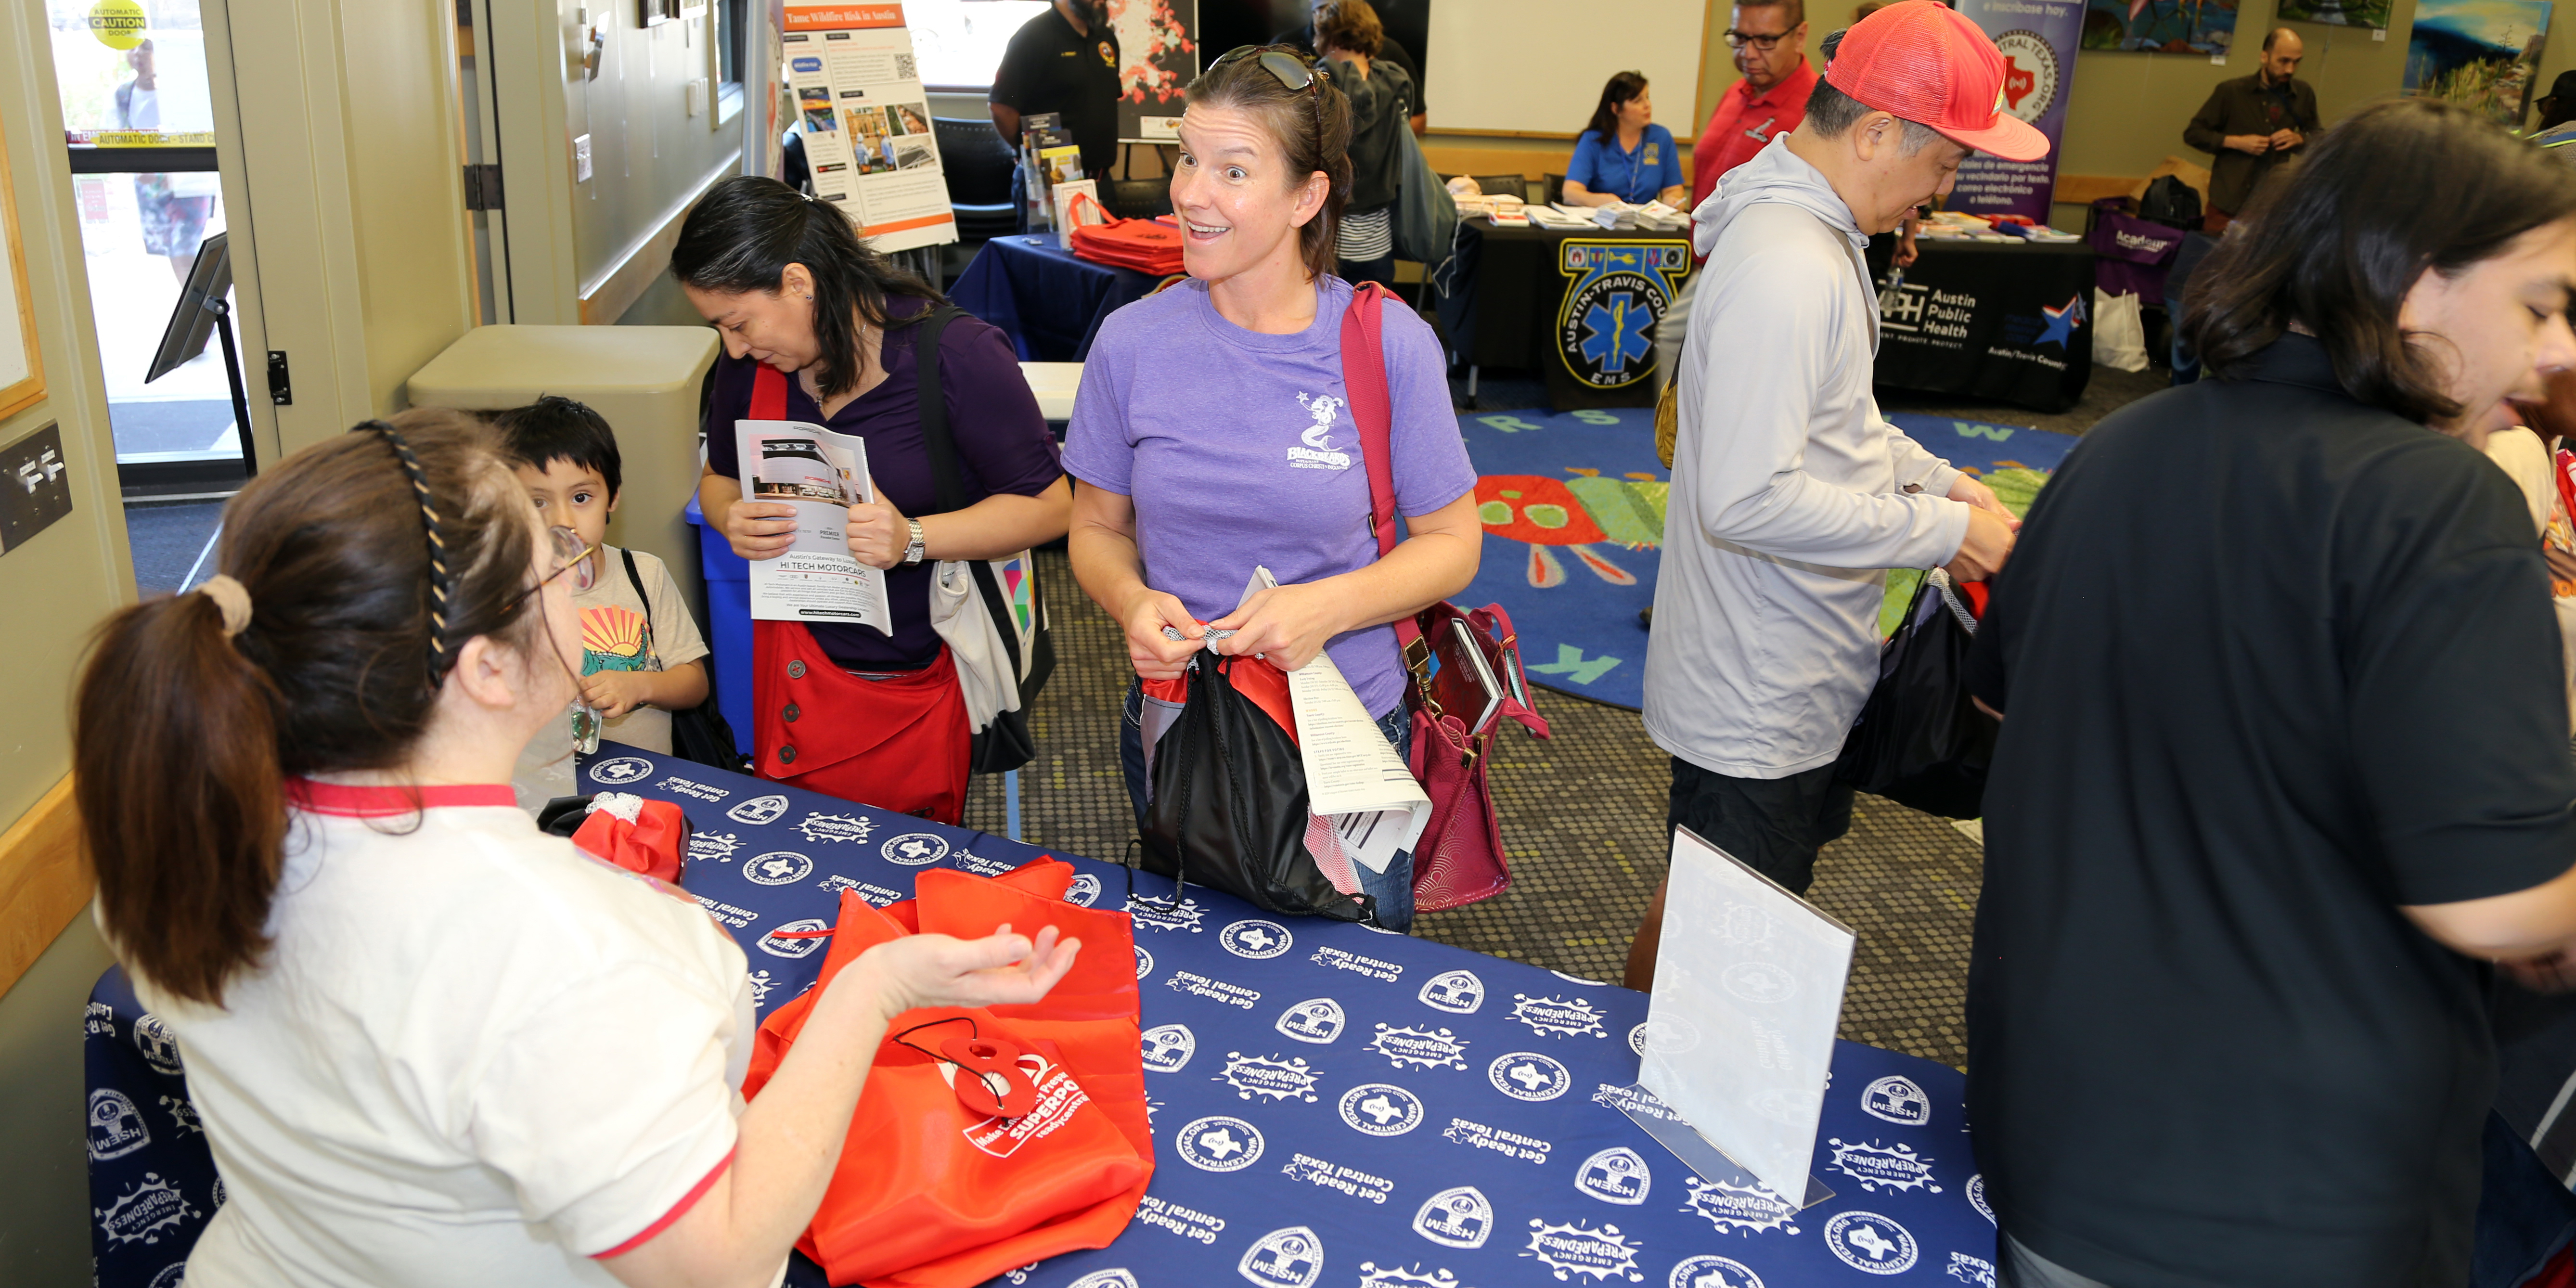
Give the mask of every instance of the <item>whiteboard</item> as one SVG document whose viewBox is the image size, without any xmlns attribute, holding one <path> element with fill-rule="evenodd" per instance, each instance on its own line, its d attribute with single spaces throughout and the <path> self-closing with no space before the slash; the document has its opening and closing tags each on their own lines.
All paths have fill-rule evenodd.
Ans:
<svg viewBox="0 0 2576 1288">
<path fill-rule="evenodd" d="M 1648 80 L 1659 123 L 1684 140 L 1697 136 L 1696 105 L 1707 18 L 1706 0 L 1471 0 L 1430 6 L 1426 76 L 1430 129 L 1476 132 L 1528 132 L 1572 135 L 1581 132 L 1608 78 L 1621 70 L 1640 70 Z"/>
</svg>

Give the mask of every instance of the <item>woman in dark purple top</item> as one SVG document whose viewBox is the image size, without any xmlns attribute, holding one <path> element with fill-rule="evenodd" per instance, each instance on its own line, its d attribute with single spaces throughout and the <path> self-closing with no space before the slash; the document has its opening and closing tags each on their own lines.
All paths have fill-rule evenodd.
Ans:
<svg viewBox="0 0 2576 1288">
<path fill-rule="evenodd" d="M 931 566 L 940 561 L 1003 558 L 1066 533 L 1071 497 L 1054 444 L 1005 334 L 973 317 L 952 314 L 938 341 L 943 404 L 965 484 L 965 506 L 933 515 L 936 491 L 919 415 L 917 323 L 944 302 L 925 284 L 867 248 L 843 213 L 770 179 L 744 176 L 722 182 L 690 213 L 673 256 L 673 274 L 725 341 L 706 418 L 708 457 L 700 490 L 702 511 L 745 560 L 772 559 L 785 550 L 794 525 L 790 506 L 743 500 L 733 422 L 747 417 L 761 367 L 786 373 L 786 419 L 812 422 L 865 439 L 877 500 L 851 508 L 846 534 L 854 558 L 885 571 L 892 635 L 859 625 L 756 622 L 756 742 L 762 773 L 876 805 L 953 820 L 962 803 L 967 732 L 954 672 L 930 620 Z"/>
</svg>

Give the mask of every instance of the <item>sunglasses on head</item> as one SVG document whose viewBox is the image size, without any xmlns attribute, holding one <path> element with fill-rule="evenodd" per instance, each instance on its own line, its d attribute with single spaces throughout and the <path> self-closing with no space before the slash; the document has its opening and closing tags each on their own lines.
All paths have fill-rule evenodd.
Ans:
<svg viewBox="0 0 2576 1288">
<path fill-rule="evenodd" d="M 1292 54 L 1255 45 L 1243 45 L 1230 51 L 1211 62 L 1207 70 L 1212 73 L 1232 63 L 1248 58 L 1254 58 L 1286 88 L 1292 91 L 1314 91 L 1322 81 L 1330 78 L 1330 73 L 1320 67 Z"/>
</svg>

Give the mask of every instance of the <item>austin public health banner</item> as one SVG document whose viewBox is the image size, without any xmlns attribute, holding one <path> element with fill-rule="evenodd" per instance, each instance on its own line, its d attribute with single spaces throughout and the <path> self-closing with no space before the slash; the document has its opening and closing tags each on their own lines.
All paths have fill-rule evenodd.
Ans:
<svg viewBox="0 0 2576 1288">
<path fill-rule="evenodd" d="M 1557 361 L 1544 362 L 1551 405 L 1558 412 L 1587 407 L 1652 405 L 1656 396 L 1654 331 L 1693 265 L 1689 240 L 1633 237 L 1569 238 L 1558 244 L 1558 265 L 1566 284 L 1551 334 Z"/>
<path fill-rule="evenodd" d="M 1999 107 L 2038 128 L 2049 139 L 2049 154 L 2037 162 L 2013 162 L 1982 154 L 1972 156 L 1962 168 L 1946 208 L 1976 215 L 2018 215 L 2043 224 L 2048 220 L 2069 92 L 2086 7 L 2082 0 L 1959 0 L 1957 8 L 1991 37 L 2006 60 L 2006 77 Z"/>
</svg>

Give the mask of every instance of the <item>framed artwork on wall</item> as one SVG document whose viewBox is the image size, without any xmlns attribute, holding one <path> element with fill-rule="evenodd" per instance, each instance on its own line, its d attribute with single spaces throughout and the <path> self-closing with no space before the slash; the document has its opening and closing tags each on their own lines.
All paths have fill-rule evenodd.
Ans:
<svg viewBox="0 0 2576 1288">
<path fill-rule="evenodd" d="M 2419 0 L 2411 31 L 2402 87 L 2407 94 L 2438 98 L 2478 110 L 2510 129 L 2520 129 L 2533 87 L 2552 10 L 2549 0 Z"/>
<path fill-rule="evenodd" d="M 2174 53 L 2225 58 L 2232 45 L 2237 15 L 2237 0 L 2089 0 L 2081 40 L 2082 50 Z"/>
<path fill-rule="evenodd" d="M 5 249 L 0 249 L 0 417 L 11 415 L 45 398 L 45 380 L 35 327 L 32 296 L 14 203 L 14 195 L 5 148 L 0 150 L 0 241 L 5 241 Z"/>
<path fill-rule="evenodd" d="M 2276 17 L 2281 20 L 2293 20 L 2385 30 L 2389 27 L 2394 0 L 2280 0 Z"/>
</svg>

